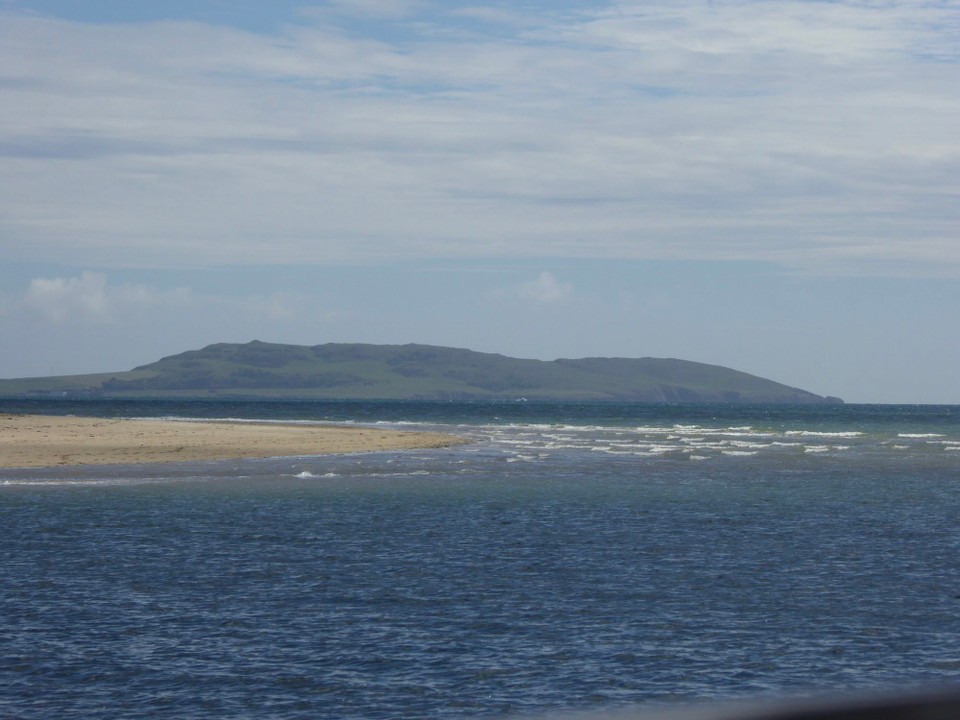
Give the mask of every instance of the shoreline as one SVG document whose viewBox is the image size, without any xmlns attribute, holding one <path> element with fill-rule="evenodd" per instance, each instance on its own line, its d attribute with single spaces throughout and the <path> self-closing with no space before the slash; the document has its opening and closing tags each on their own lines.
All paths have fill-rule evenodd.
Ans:
<svg viewBox="0 0 960 720">
<path fill-rule="evenodd" d="M 132 419 L 0 413 L 0 468 L 46 468 L 89 465 L 165 463 L 374 452 L 448 447 L 465 443 L 464 439 L 451 434 L 359 427 L 247 422 Z"/>
</svg>

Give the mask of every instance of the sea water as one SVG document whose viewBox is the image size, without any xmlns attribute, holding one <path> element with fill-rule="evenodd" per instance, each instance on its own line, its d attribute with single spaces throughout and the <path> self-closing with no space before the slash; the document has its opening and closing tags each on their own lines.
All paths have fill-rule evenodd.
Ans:
<svg viewBox="0 0 960 720">
<path fill-rule="evenodd" d="M 778 407 L 515 403 L 314 403 L 313 402 L 0 401 L 0 411 L 122 416 L 349 423 L 456 432 L 470 441 L 461 447 L 381 453 L 136 466 L 0 470 L 0 718 L 465 718 L 656 706 L 665 703 L 939 685 L 960 679 L 960 408 L 947 406 L 834 406 Z"/>
</svg>

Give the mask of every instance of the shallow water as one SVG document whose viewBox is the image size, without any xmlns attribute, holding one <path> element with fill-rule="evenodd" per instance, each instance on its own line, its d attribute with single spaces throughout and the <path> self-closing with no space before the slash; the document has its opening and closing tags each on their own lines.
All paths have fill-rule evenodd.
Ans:
<svg viewBox="0 0 960 720">
<path fill-rule="evenodd" d="M 458 718 L 856 688 L 886 688 L 956 679 L 960 673 L 960 451 L 958 408 L 763 408 L 302 403 L 110 404 L 40 404 L 46 410 L 135 416 L 252 417 L 322 422 L 348 420 L 457 431 L 474 440 L 468 446 L 428 451 L 150 466 L 0 471 L 0 583 L 0 717 L 353 718 Z M 0 403 L 0 410 L 23 411 L 23 404 Z"/>
</svg>

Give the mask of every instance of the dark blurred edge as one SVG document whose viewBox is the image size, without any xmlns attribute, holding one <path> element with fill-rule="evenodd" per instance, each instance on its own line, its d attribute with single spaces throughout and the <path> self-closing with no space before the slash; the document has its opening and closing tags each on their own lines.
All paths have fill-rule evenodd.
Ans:
<svg viewBox="0 0 960 720">
<path fill-rule="evenodd" d="M 545 716 L 540 720 L 960 720 L 960 686 L 898 694 L 850 695 L 815 700 L 805 699 L 708 704 L 668 708 L 621 709 L 588 713 L 557 714 Z"/>
</svg>

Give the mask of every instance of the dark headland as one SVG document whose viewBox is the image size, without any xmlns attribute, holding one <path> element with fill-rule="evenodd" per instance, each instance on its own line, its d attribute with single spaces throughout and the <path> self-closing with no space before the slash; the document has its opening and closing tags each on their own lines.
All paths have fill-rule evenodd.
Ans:
<svg viewBox="0 0 960 720">
<path fill-rule="evenodd" d="M 313 346 L 286 345 L 255 341 L 244 344 L 217 344 L 171 356 L 126 372 L 0 380 L 0 396 L 204 397 L 223 396 L 254 398 L 455 400 L 532 400 L 757 403 L 842 403 L 841 399 L 823 396 L 724 367 L 674 359 L 587 358 L 544 361 L 428 345 L 325 344 Z"/>
</svg>

